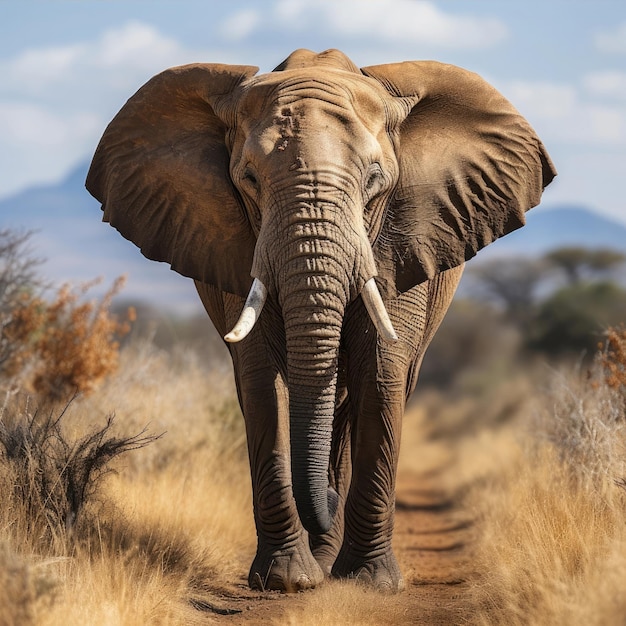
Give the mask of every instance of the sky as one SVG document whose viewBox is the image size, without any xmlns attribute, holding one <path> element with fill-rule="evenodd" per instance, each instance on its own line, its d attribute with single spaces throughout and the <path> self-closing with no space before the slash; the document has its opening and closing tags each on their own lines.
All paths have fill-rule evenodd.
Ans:
<svg viewBox="0 0 626 626">
<path fill-rule="evenodd" d="M 476 71 L 498 88 L 534 126 L 556 165 L 560 177 L 545 191 L 543 205 L 580 204 L 626 223 L 626 202 L 623 189 L 626 176 L 626 2 L 620 0 L 205 0 L 0 0 L 0 200 L 29 187 L 59 181 L 78 165 L 89 160 L 106 125 L 124 103 L 151 76 L 168 67 L 191 62 L 212 62 L 255 65 L 268 72 L 295 49 L 303 47 L 318 51 L 339 47 L 359 66 L 418 59 L 435 59 Z"/>
</svg>

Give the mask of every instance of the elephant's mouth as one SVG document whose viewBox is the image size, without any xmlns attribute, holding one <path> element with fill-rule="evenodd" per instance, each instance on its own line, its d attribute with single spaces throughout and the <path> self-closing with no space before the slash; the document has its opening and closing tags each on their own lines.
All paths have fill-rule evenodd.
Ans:
<svg viewBox="0 0 626 626">
<path fill-rule="evenodd" d="M 255 277 L 241 314 L 237 322 L 233 328 L 224 338 L 226 342 L 233 343 L 241 341 L 250 333 L 259 317 L 267 297 L 267 289 L 260 279 Z M 366 281 L 361 292 L 361 296 L 374 325 L 383 340 L 393 342 L 399 340 L 390 319 L 375 281 L 373 277 Z"/>
</svg>

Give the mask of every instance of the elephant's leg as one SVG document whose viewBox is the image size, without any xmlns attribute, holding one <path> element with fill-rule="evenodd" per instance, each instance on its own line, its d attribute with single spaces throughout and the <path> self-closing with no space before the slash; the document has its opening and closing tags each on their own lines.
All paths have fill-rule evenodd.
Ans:
<svg viewBox="0 0 626 626">
<path fill-rule="evenodd" d="M 245 420 L 253 493 L 253 504 L 258 543 L 256 554 L 249 573 L 249 583 L 252 588 L 262 590 L 270 589 L 293 592 L 320 584 L 324 577 L 320 567 L 310 551 L 307 535 L 300 523 L 292 494 L 289 452 L 287 397 L 286 387 L 281 372 L 279 350 L 267 337 L 272 315 L 271 306 L 267 306 L 258 324 L 244 341 L 229 345 L 233 361 L 239 401 Z M 219 332 L 223 334 L 229 331 L 241 312 L 244 299 L 220 292 L 210 287 L 199 285 L 198 289 L 204 304 Z"/>
<path fill-rule="evenodd" d="M 333 576 L 353 578 L 385 591 L 399 592 L 404 585 L 400 570 L 393 552 L 391 543 L 394 523 L 395 480 L 400 440 L 400 430 L 406 395 L 405 382 L 408 368 L 406 356 L 401 346 L 397 354 L 388 352 L 380 355 L 385 364 L 379 365 L 378 378 L 376 367 L 361 369 L 353 378 L 349 394 L 359 398 L 358 412 L 352 438 L 352 478 L 345 508 L 345 521 L 343 545 L 333 567 Z M 377 347 L 373 345 L 369 349 L 375 353 Z M 369 361 L 376 358 L 370 352 Z"/>
<path fill-rule="evenodd" d="M 358 300 L 350 314 L 351 333 L 346 336 L 347 352 L 350 357 L 348 364 L 348 384 L 349 396 L 357 414 L 352 436 L 353 454 L 352 479 L 345 509 L 345 525 L 343 545 L 333 568 L 333 575 L 355 578 L 383 590 L 400 591 L 405 585 L 391 546 L 394 522 L 396 473 L 400 446 L 401 424 L 407 398 L 414 388 L 423 355 L 447 310 L 462 272 L 462 267 L 441 274 L 432 281 L 416 286 L 386 305 L 399 339 L 397 343 L 386 343 L 377 338 Z"/>
</svg>

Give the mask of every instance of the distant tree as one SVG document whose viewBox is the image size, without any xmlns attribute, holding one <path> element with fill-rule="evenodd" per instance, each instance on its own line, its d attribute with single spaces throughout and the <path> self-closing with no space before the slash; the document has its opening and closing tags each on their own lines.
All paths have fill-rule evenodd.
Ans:
<svg viewBox="0 0 626 626">
<path fill-rule="evenodd" d="M 508 319 L 523 330 L 527 328 L 532 320 L 537 300 L 537 294 L 539 287 L 546 275 L 546 265 L 544 261 L 520 257 L 494 259 L 476 266 L 472 269 L 472 274 L 477 283 L 478 292 L 498 305 Z"/>
<path fill-rule="evenodd" d="M 2 229 L 0 233 L 0 373 L 5 364 L 13 358 L 19 346 L 8 338 L 6 331 L 14 320 L 14 312 L 22 297 L 30 297 L 34 292 L 39 291 L 44 287 L 36 269 L 42 263 L 32 255 L 29 245 L 31 231 L 19 232 L 9 229 Z"/>
<path fill-rule="evenodd" d="M 37 271 L 42 262 L 34 257 L 29 246 L 29 240 L 32 235 L 31 231 L 21 232 L 3 228 L 0 232 L 0 316 L 5 315 L 12 310 L 19 296 L 25 292 L 30 292 L 43 286 Z"/>
<path fill-rule="evenodd" d="M 504 372 L 506 364 L 512 362 L 517 356 L 521 342 L 519 330 L 489 304 L 467 299 L 455 299 L 447 313 L 438 332 L 429 347 L 420 370 L 420 383 L 449 389 L 463 376 L 470 372 L 486 371 L 496 369 Z"/>
<path fill-rule="evenodd" d="M 590 356 L 596 352 L 598 342 L 606 329 L 626 321 L 626 291 L 610 280 L 611 273 L 626 261 L 626 255 L 618 251 L 607 249 L 588 249 L 580 247 L 564 247 L 551 251 L 538 260 L 519 258 L 502 258 L 478 265 L 471 272 L 477 284 L 475 292 L 486 302 L 497 304 L 503 316 L 518 328 L 523 338 L 523 345 L 527 350 L 557 356 L 569 353 L 578 355 L 586 351 Z M 555 280 L 555 270 L 565 278 L 565 284 Z"/>
<path fill-rule="evenodd" d="M 547 263 L 561 270 L 565 275 L 567 282 L 570 286 L 578 284 L 586 277 L 597 278 L 603 276 L 608 272 L 626 261 L 626 254 L 610 249 L 589 249 L 582 247 L 562 247 L 548 253 L 544 257 Z"/>
<path fill-rule="evenodd" d="M 617 326 L 626 320 L 626 291 L 612 282 L 583 282 L 557 290 L 539 305 L 531 330 L 527 336 L 527 348 L 554 355 L 573 354 L 578 355 L 586 351 L 589 356 L 593 355 L 604 332 L 608 327 Z"/>
</svg>

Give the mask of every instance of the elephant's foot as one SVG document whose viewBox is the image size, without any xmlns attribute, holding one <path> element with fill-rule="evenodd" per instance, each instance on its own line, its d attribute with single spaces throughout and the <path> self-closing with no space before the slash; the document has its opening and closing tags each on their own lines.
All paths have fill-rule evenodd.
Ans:
<svg viewBox="0 0 626 626">
<path fill-rule="evenodd" d="M 315 559 L 321 568 L 326 578 L 330 578 L 333 566 L 335 562 L 338 550 L 330 546 L 325 545 L 320 547 L 313 547 L 312 552 Z"/>
<path fill-rule="evenodd" d="M 314 557 L 322 569 L 326 578 L 330 578 L 333 567 L 342 544 L 342 538 L 334 529 L 329 533 L 317 536 L 309 535 L 309 544 Z"/>
<path fill-rule="evenodd" d="M 404 581 L 397 561 L 391 549 L 378 557 L 369 558 L 354 554 L 344 547 L 338 556 L 332 571 L 333 576 L 340 578 L 349 578 L 383 592 L 392 593 L 401 592 L 404 588 Z"/>
<path fill-rule="evenodd" d="M 249 584 L 252 589 L 263 591 L 268 590 L 276 590 L 288 593 L 292 593 L 315 587 L 324 580 L 324 573 L 313 556 L 305 540 L 300 540 L 295 545 L 282 549 L 269 548 L 265 549 L 260 547 L 250 569 L 248 580 Z"/>
</svg>

